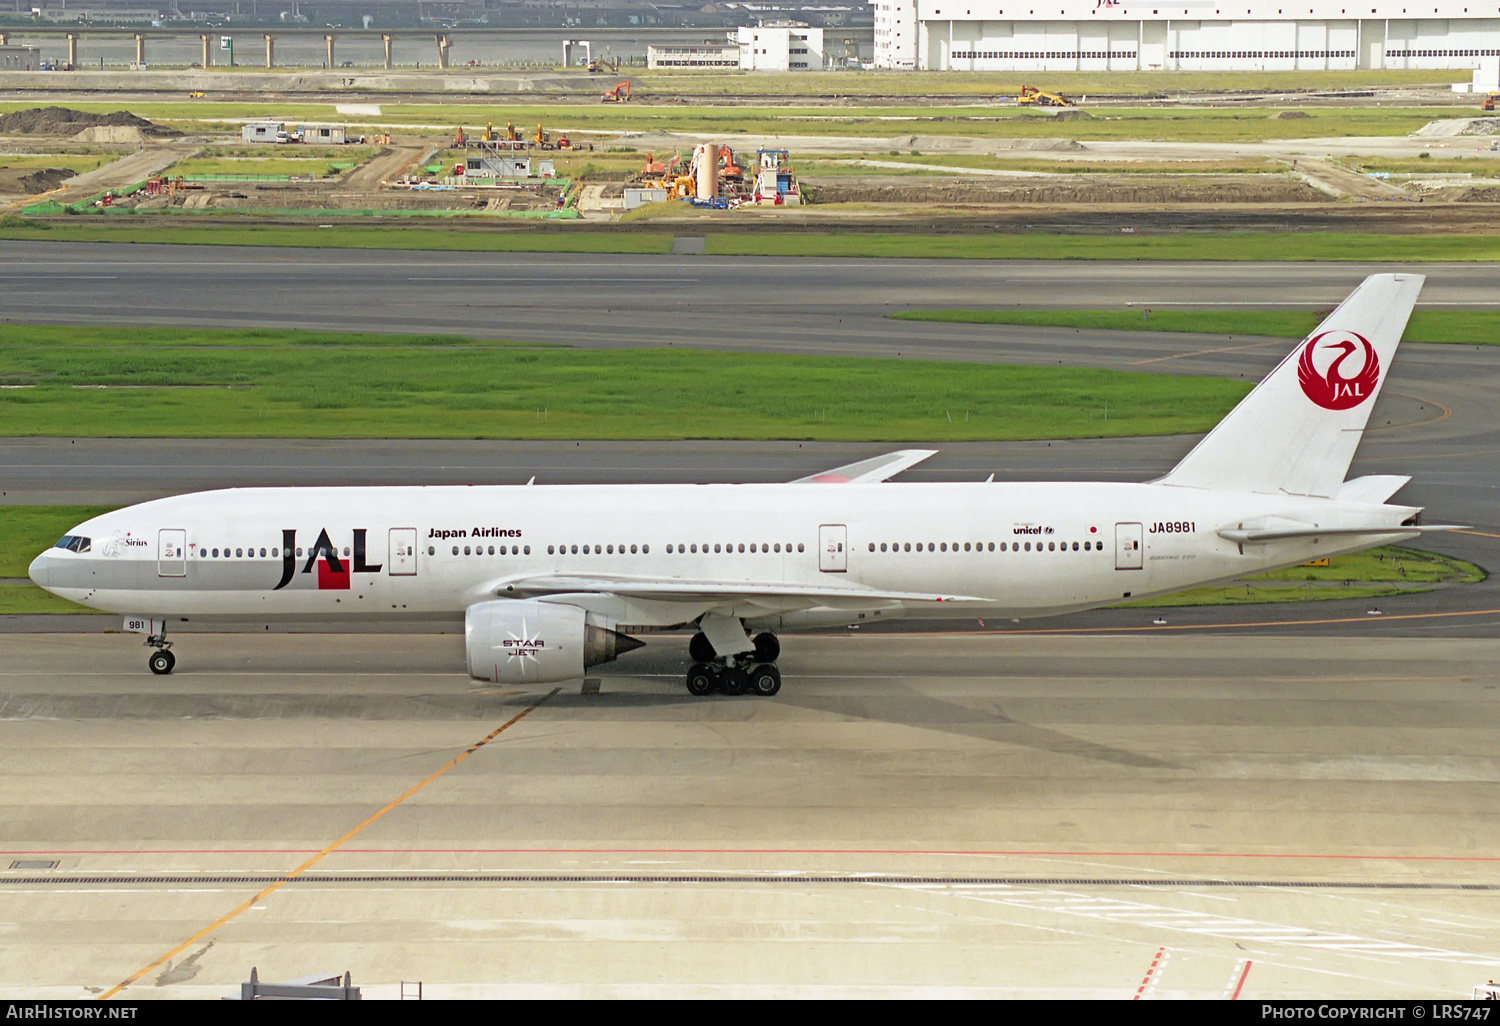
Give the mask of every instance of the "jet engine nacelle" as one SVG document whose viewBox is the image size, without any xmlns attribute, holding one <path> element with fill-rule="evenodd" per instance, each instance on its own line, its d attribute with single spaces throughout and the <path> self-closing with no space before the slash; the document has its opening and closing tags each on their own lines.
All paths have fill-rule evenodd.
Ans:
<svg viewBox="0 0 1500 1026">
<path fill-rule="evenodd" d="M 576 606 L 530 600 L 494 600 L 471 605 L 466 612 L 465 634 L 468 671 L 473 678 L 499 683 L 551 683 L 581 678 L 588 667 L 614 660 L 620 654 L 641 647 L 644 643 L 610 629 L 602 619 Z"/>
</svg>

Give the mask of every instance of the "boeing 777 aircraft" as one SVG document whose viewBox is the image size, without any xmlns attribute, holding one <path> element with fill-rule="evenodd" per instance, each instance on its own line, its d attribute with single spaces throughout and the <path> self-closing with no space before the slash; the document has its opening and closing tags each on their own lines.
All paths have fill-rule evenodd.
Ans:
<svg viewBox="0 0 1500 1026">
<path fill-rule="evenodd" d="M 82 522 L 30 565 L 30 578 L 61 598 L 125 615 L 126 629 L 147 635 L 152 672 L 170 673 L 175 662 L 165 630 L 168 622 L 439 619 L 464 621 L 468 670 L 475 679 L 509 683 L 563 682 L 642 644 L 632 634 L 691 627 L 689 692 L 774 695 L 780 690 L 778 631 L 915 618 L 1050 616 L 1214 582 L 1451 528 L 1418 526 L 1421 509 L 1387 502 L 1410 478 L 1380 475 L 1344 480 L 1424 280 L 1417 274 L 1372 275 L 1166 476 L 1148 483 L 888 483 L 888 479 L 933 453 L 906 450 L 784 484 L 313 488 L 247 488 L 189 494 L 139 504 Z"/>
</svg>

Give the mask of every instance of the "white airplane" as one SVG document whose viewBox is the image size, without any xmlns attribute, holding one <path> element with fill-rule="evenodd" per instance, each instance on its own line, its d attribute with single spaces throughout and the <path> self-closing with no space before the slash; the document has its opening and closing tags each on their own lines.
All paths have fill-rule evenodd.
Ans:
<svg viewBox="0 0 1500 1026">
<path fill-rule="evenodd" d="M 632 634 L 692 627 L 688 691 L 775 695 L 780 688 L 778 631 L 915 618 L 1034 617 L 1095 608 L 1454 528 L 1418 526 L 1421 508 L 1387 503 L 1408 476 L 1344 478 L 1423 282 L 1421 275 L 1371 276 L 1168 474 L 1150 483 L 885 483 L 933 452 L 909 449 L 784 484 L 313 488 L 247 488 L 189 494 L 139 504 L 82 522 L 31 564 L 30 578 L 53 594 L 97 609 L 126 614 L 125 629 L 147 635 L 152 672 L 172 672 L 166 622 L 450 619 L 464 621 L 468 672 L 497 684 L 567 681 L 642 644 Z"/>
</svg>

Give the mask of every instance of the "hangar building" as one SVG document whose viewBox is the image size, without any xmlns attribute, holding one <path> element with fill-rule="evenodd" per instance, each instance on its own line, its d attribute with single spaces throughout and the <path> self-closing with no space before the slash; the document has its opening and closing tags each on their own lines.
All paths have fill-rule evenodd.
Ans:
<svg viewBox="0 0 1500 1026">
<path fill-rule="evenodd" d="M 874 7 L 874 64 L 884 69 L 994 71 L 1191 71 L 1411 69 L 1472 69 L 1500 58 L 1500 0 L 1299 0 L 1192 0 L 993 0 L 875 0 Z"/>
</svg>

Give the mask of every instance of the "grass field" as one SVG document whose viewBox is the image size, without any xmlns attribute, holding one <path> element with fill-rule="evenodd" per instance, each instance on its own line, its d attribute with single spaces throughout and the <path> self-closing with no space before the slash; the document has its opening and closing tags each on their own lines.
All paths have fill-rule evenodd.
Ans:
<svg viewBox="0 0 1500 1026">
<path fill-rule="evenodd" d="M 815 233 L 756 232 L 753 220 L 729 214 L 646 231 L 603 231 L 557 223 L 539 223 L 524 230 L 492 222 L 467 230 L 422 225 L 365 225 L 342 223 L 329 230 L 311 224 L 291 225 L 233 224 L 193 225 L 189 219 L 149 220 L 125 215 L 45 219 L 0 215 L 0 239 L 22 240 L 412 250 L 634 254 L 669 254 L 674 235 L 704 235 L 709 256 L 902 258 L 921 259 L 1003 259 L 1221 261 L 1361 261 L 1374 251 L 1390 262 L 1500 262 L 1500 236 L 1432 236 L 1299 232 L 1290 243 L 1285 232 L 1096 236 L 1033 234 L 930 235 L 848 231 L 832 228 Z"/>
<path fill-rule="evenodd" d="M 52 545 L 76 524 L 115 508 L 107 506 L 55 505 L 51 506 L 0 506 L 0 578 L 25 578 L 30 561 L 38 554 Z"/>
<path fill-rule="evenodd" d="M 804 357 L 666 349 L 590 351 L 483 343 L 455 337 L 317 334 L 293 331 L 142 330 L 123 338 L 113 329 L 0 326 L 0 383 L 10 386 L 0 391 L 0 435 L 504 438 L 954 440 L 1122 436 L 1205 431 L 1248 390 L 1241 382 L 1084 369 L 1019 367 L 897 360 Z"/>
<path fill-rule="evenodd" d="M 93 170 L 115 159 L 115 155 L 98 155 L 65 153 L 51 154 L 0 155 L 0 168 L 18 169 L 63 168 L 80 173 Z"/>
<path fill-rule="evenodd" d="M 861 163 L 866 160 L 928 165 L 940 168 L 970 168 L 982 170 L 1024 171 L 1058 175 L 1084 174 L 1138 175 L 1183 174 L 1288 174 L 1291 169 L 1282 162 L 1266 158 L 1235 160 L 1187 160 L 1171 162 L 1113 161 L 1046 160 L 1023 155 L 955 154 L 925 154 L 898 150 L 834 156 L 821 156 L 797 161 L 797 171 L 803 176 L 819 174 L 871 175 L 883 172 L 913 174 L 923 172 L 879 168 Z M 1466 168 L 1472 170 L 1477 166 L 1471 161 Z"/>
<path fill-rule="evenodd" d="M 1086 118 L 1059 121 L 1050 114 L 1024 110 L 1009 102 L 970 102 L 926 104 L 843 104 L 824 105 L 635 103 L 620 106 L 585 103 L 498 105 L 486 103 L 381 103 L 381 115 L 353 120 L 337 113 L 332 103 L 277 103 L 279 115 L 291 120 L 349 121 L 361 129 L 409 131 L 414 127 L 444 131 L 508 121 L 528 128 L 542 122 L 549 130 L 613 135 L 646 132 L 777 135 L 859 136 L 956 135 L 1001 138 L 1045 138 L 1214 142 L 1251 142 L 1281 139 L 1407 135 L 1432 120 L 1475 115 L 1470 107 L 1319 107 L 1306 118 L 1279 120 L 1272 109 L 1239 106 L 1095 107 Z M 166 125 L 192 131 L 233 128 L 233 120 L 265 116 L 264 103 L 196 101 L 132 101 L 124 104 L 132 113 Z M 78 109 L 100 112 L 121 109 L 122 103 L 85 101 L 73 105 Z M 0 101 L 0 112 L 30 108 L 33 101 Z"/>
<path fill-rule="evenodd" d="M 1094 330 L 1131 330 L 1302 338 L 1309 334 L 1329 311 L 1181 309 L 1145 311 L 1137 310 L 962 310 L 904 311 L 888 315 L 896 319 L 958 323 L 1067 327 Z M 1500 344 L 1500 312 L 1450 309 L 1417 310 L 1412 315 L 1402 340 L 1421 343 L 1491 345 Z"/>
</svg>

